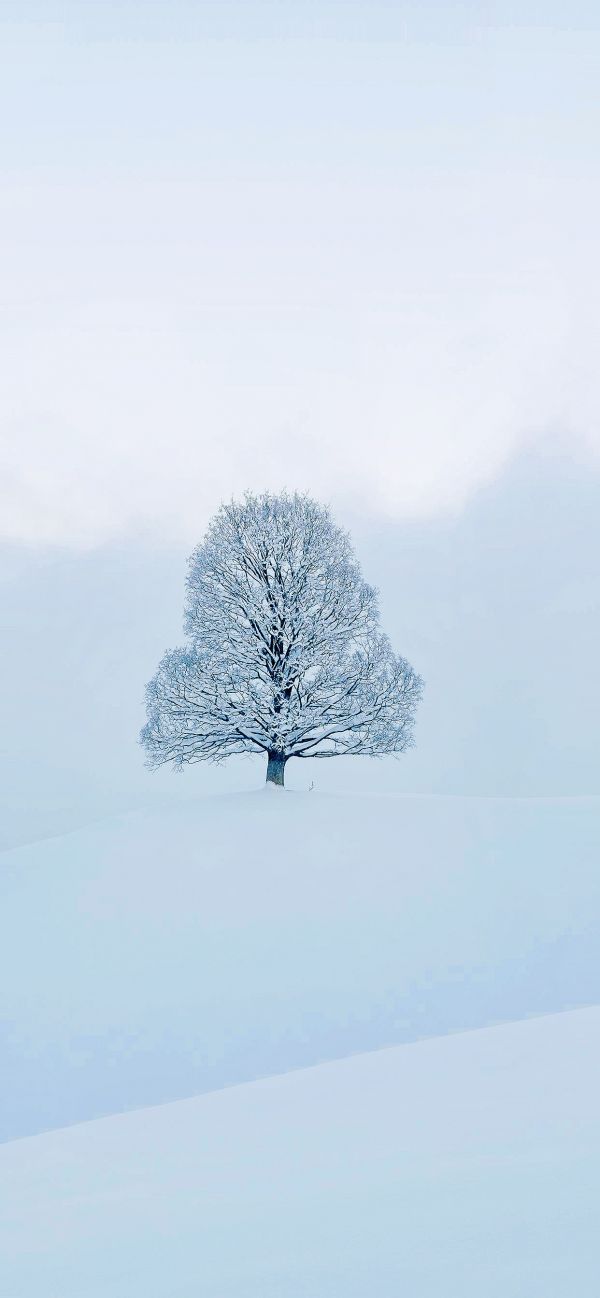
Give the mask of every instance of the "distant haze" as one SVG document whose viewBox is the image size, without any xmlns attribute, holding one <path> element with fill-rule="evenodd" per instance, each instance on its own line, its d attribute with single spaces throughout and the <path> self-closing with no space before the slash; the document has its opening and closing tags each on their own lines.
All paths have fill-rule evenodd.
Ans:
<svg viewBox="0 0 600 1298">
<path fill-rule="evenodd" d="M 365 575 L 380 588 L 383 627 L 427 683 L 416 726 L 416 748 L 398 760 L 340 758 L 318 762 L 291 761 L 287 777 L 291 788 L 352 789 L 504 795 L 571 795 L 597 793 L 600 702 L 597 665 L 600 636 L 600 478 L 558 454 L 520 457 L 492 486 L 481 491 L 457 517 L 391 524 L 367 515 L 337 514 L 350 528 Z M 143 690 L 165 648 L 182 642 L 182 613 L 187 547 L 119 543 L 80 555 L 7 547 L 0 561 L 4 668 L 0 681 L 3 741 L 0 753 L 0 844 L 57 831 L 133 803 L 196 797 L 203 792 L 257 787 L 265 780 L 262 759 L 237 760 L 219 768 L 202 763 L 178 776 L 169 771 L 147 773 L 136 737 L 143 719 Z"/>
</svg>

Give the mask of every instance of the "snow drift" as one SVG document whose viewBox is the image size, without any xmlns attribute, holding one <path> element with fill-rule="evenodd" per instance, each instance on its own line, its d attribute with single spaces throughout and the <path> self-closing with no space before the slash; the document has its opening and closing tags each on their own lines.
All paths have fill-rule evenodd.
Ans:
<svg viewBox="0 0 600 1298">
<path fill-rule="evenodd" d="M 142 1105 L 167 1101 L 389 1044 L 600 1001 L 599 917 L 600 800 L 490 800 L 449 798 L 341 797 L 261 791 L 255 794 L 206 798 L 189 807 L 132 814 L 6 853 L 1 857 L 0 980 L 2 1137 L 6 1139 Z"/>
<path fill-rule="evenodd" d="M 399 1298 L 521 1298 L 595 1295 L 600 1264 L 596 1209 L 600 1196 L 600 1008 L 595 1008 L 386 1050 L 153 1109 L 148 1109 L 5 1145 L 0 1151 L 0 1292 L 12 1298 L 199 1298 Z"/>
</svg>

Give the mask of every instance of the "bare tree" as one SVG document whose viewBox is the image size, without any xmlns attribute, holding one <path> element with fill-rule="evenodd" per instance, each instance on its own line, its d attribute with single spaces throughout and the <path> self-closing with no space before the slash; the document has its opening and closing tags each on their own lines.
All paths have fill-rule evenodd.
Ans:
<svg viewBox="0 0 600 1298">
<path fill-rule="evenodd" d="M 283 786 L 287 759 L 358 754 L 379 755 L 402 752 L 411 745 L 414 715 L 423 684 L 406 660 L 394 654 L 386 637 L 380 633 L 376 592 L 363 579 L 346 533 L 335 526 L 328 511 L 306 496 L 262 494 L 222 506 L 189 562 L 185 624 L 189 645 L 167 652 L 147 690 L 147 723 L 140 735 L 150 767 L 171 763 L 176 766 L 251 752 L 268 754 L 267 781 Z"/>
</svg>

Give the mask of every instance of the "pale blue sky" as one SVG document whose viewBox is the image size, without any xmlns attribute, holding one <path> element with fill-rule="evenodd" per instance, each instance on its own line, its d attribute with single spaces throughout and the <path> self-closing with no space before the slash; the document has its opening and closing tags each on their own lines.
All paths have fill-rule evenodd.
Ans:
<svg viewBox="0 0 600 1298">
<path fill-rule="evenodd" d="M 3 460 L 0 515 L 5 540 L 87 546 L 139 532 L 171 540 L 194 540 L 220 499 L 249 486 L 305 486 L 346 513 L 363 509 L 395 520 L 459 509 L 519 448 L 560 433 L 577 460 L 598 454 L 600 308 L 597 253 L 600 32 L 596 5 L 519 4 L 266 3 L 57 3 L 0 4 L 2 160 L 0 341 Z"/>
</svg>

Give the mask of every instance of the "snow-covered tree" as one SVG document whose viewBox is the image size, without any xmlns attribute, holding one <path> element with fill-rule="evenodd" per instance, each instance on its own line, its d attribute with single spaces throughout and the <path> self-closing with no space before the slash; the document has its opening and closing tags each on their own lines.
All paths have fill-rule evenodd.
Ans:
<svg viewBox="0 0 600 1298">
<path fill-rule="evenodd" d="M 167 652 L 147 690 L 147 723 L 140 735 L 150 766 L 218 761 L 235 754 L 266 753 L 268 781 L 283 786 L 285 764 L 290 757 L 321 758 L 354 754 L 379 755 L 402 752 L 411 745 L 414 714 L 423 684 L 410 665 L 395 654 L 380 630 L 376 591 L 363 580 L 347 534 L 334 525 L 328 510 L 304 495 L 247 495 L 243 501 L 223 505 L 190 560 L 185 617 L 188 646 Z"/>
</svg>

